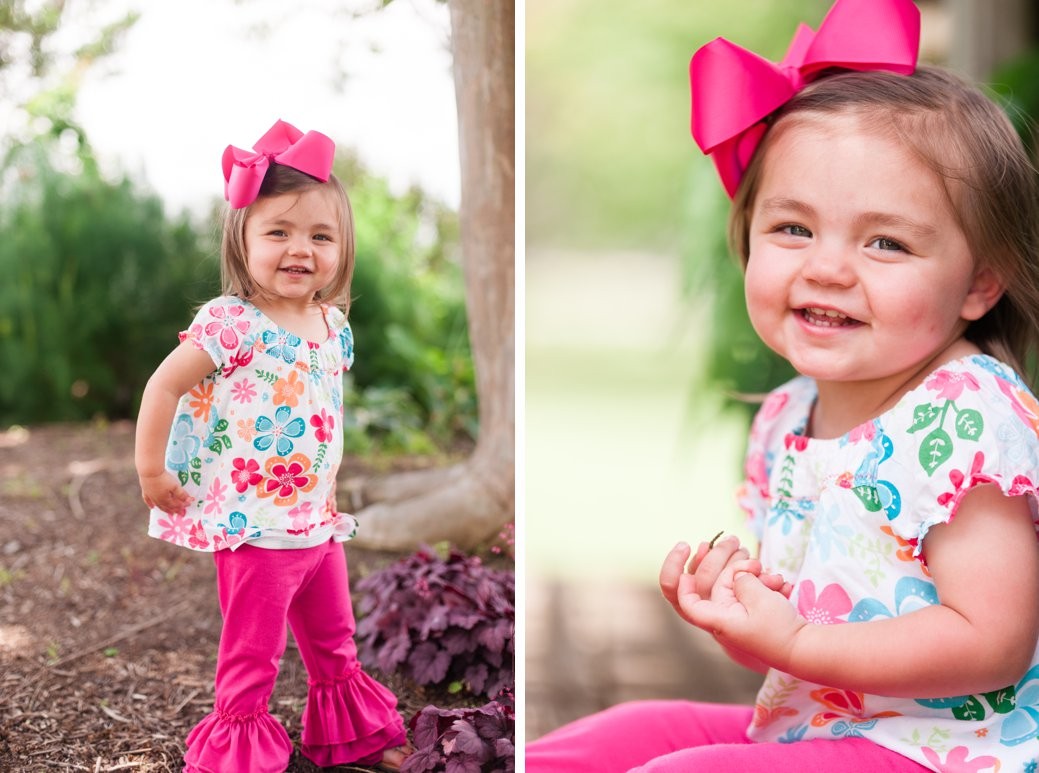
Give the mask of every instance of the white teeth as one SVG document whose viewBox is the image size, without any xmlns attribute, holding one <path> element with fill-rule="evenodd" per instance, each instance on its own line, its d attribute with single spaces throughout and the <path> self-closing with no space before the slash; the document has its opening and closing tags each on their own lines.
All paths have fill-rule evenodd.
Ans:
<svg viewBox="0 0 1039 773">
<path fill-rule="evenodd" d="M 816 307 L 809 307 L 805 310 L 811 314 L 818 316 L 824 316 L 833 318 L 848 319 L 847 315 L 841 313 L 835 310 L 829 309 L 824 309 Z"/>
</svg>

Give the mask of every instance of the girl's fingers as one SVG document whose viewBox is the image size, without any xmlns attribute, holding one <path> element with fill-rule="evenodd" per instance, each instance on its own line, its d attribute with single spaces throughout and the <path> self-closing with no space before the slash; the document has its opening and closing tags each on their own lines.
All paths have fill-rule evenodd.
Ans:
<svg viewBox="0 0 1039 773">
<path fill-rule="evenodd" d="M 695 568 L 696 586 L 696 593 L 703 598 L 709 598 L 713 587 L 722 572 L 734 557 L 740 560 L 749 558 L 748 552 L 740 546 L 739 541 L 736 537 L 726 537 L 719 542 L 704 555 Z"/>
<path fill-rule="evenodd" d="M 659 580 L 660 587 L 664 596 L 671 604 L 676 605 L 679 582 L 684 573 L 691 549 L 689 545 L 680 541 L 666 556 L 660 571 Z"/>
</svg>

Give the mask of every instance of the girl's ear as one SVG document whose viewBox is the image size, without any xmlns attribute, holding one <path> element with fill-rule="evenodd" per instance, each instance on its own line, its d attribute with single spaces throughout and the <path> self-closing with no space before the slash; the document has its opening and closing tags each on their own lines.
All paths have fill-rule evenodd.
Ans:
<svg viewBox="0 0 1039 773">
<path fill-rule="evenodd" d="M 966 320 L 971 321 L 979 319 L 995 306 L 1004 293 L 1006 286 L 1002 278 L 991 268 L 985 267 L 976 272 L 961 309 L 961 317 Z"/>
</svg>

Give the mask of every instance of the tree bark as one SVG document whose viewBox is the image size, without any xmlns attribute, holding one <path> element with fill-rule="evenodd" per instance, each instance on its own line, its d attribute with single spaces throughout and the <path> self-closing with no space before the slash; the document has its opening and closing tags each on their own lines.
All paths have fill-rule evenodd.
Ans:
<svg viewBox="0 0 1039 773">
<path fill-rule="evenodd" d="M 514 516 L 515 476 L 515 219 L 514 0 L 448 0 L 459 133 L 461 176 L 460 228 L 467 311 L 478 401 L 479 435 L 473 454 L 461 464 L 434 474 L 409 474 L 385 479 L 365 493 L 382 499 L 357 512 L 360 524 L 357 542 L 363 546 L 382 549 L 412 549 L 419 544 L 447 540 L 461 548 L 471 548 L 492 538 Z"/>
</svg>

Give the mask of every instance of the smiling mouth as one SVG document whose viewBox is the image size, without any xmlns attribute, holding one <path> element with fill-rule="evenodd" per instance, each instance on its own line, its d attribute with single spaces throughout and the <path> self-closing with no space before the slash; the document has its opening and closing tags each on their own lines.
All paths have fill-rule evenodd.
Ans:
<svg viewBox="0 0 1039 773">
<path fill-rule="evenodd" d="M 818 307 L 806 307 L 798 310 L 798 312 L 804 321 L 813 326 L 834 328 L 855 326 L 862 323 L 842 313 L 832 309 L 825 309 Z"/>
<path fill-rule="evenodd" d="M 302 275 L 311 273 L 310 270 L 303 267 L 291 266 L 281 269 L 281 271 L 292 274 Z"/>
</svg>

